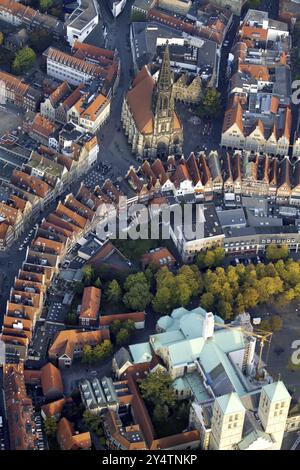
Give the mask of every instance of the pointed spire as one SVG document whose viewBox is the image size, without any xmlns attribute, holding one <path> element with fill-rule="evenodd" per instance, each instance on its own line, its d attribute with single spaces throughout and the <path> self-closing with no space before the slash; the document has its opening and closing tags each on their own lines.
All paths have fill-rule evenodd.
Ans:
<svg viewBox="0 0 300 470">
<path fill-rule="evenodd" d="M 170 62 L 169 46 L 169 42 L 167 41 L 163 57 L 161 69 L 159 74 L 158 83 L 158 90 L 161 91 L 168 91 L 172 85 L 172 76 Z"/>
</svg>

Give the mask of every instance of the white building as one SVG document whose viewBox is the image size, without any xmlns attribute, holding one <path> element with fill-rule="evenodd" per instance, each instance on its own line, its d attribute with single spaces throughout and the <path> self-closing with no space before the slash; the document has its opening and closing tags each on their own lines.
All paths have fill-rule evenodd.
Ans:
<svg viewBox="0 0 300 470">
<path fill-rule="evenodd" d="M 170 207 L 170 211 L 174 213 L 173 219 L 170 219 L 169 228 L 170 235 L 183 261 L 186 262 L 192 261 L 199 252 L 218 247 L 223 245 L 223 241 L 225 237 L 224 233 L 219 221 L 215 208 L 213 204 L 186 204 L 187 210 L 191 208 L 191 214 L 184 213 L 184 220 L 181 219 L 182 210 L 180 205 L 174 205 Z"/>
<path fill-rule="evenodd" d="M 81 99 L 70 108 L 67 113 L 67 120 L 71 121 L 87 132 L 95 133 L 108 119 L 110 115 L 110 100 L 100 93 L 99 94 L 88 96 L 83 95 Z"/>
<path fill-rule="evenodd" d="M 126 5 L 127 0 L 110 0 L 110 4 L 112 15 L 116 18 L 121 14 L 124 9 Z"/>
<path fill-rule="evenodd" d="M 67 36 L 68 43 L 72 46 L 75 41 L 83 42 L 99 23 L 99 14 L 97 2 L 96 0 L 78 0 L 78 7 L 74 11 L 69 17 L 66 22 Z"/>
</svg>

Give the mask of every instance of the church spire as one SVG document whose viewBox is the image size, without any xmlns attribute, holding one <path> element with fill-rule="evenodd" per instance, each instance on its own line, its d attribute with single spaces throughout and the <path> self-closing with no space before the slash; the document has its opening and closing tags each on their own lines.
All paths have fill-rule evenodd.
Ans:
<svg viewBox="0 0 300 470">
<path fill-rule="evenodd" d="M 169 91 L 172 85 L 172 76 L 170 62 L 169 43 L 167 40 L 162 61 L 161 69 L 159 74 L 158 83 L 158 90 L 161 91 Z"/>
<path fill-rule="evenodd" d="M 170 64 L 169 45 L 167 41 L 167 43 L 164 52 L 163 58 L 159 75 L 155 92 L 153 102 L 153 106 L 154 112 L 156 119 L 161 118 L 167 118 L 165 117 L 173 118 L 174 106 L 173 85 L 172 74 Z"/>
</svg>

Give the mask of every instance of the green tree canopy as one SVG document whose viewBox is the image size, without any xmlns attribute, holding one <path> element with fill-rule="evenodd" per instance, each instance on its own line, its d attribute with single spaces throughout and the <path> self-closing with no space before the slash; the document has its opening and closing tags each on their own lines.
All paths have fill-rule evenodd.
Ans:
<svg viewBox="0 0 300 470">
<path fill-rule="evenodd" d="M 47 11 L 52 7 L 54 3 L 53 0 L 40 0 L 40 9 L 42 13 L 43 11 L 43 13 Z"/>
<path fill-rule="evenodd" d="M 36 29 L 29 33 L 29 41 L 30 45 L 36 52 L 40 53 L 46 50 L 51 44 L 53 40 L 53 35 L 46 30 L 44 29 Z"/>
<path fill-rule="evenodd" d="M 172 386 L 172 380 L 169 374 L 162 371 L 156 371 L 156 372 L 149 374 L 146 378 L 141 380 L 139 385 L 141 393 L 144 399 L 150 403 L 154 406 L 158 404 L 162 406 L 173 407 L 176 402 L 176 396 L 174 388 Z"/>
<path fill-rule="evenodd" d="M 55 438 L 57 430 L 57 423 L 55 417 L 47 417 L 44 422 L 44 429 L 45 433 L 48 438 Z"/>
<path fill-rule="evenodd" d="M 202 118 L 210 118 L 214 119 L 219 117 L 221 113 L 221 93 L 217 89 L 213 88 L 207 88 L 201 100 L 200 104 L 198 108 L 198 115 Z"/>
<path fill-rule="evenodd" d="M 266 254 L 267 260 L 272 261 L 276 261 L 282 259 L 284 259 L 283 260 L 287 258 L 289 254 L 289 249 L 287 245 L 270 245 L 267 247 Z"/>
<path fill-rule="evenodd" d="M 19 75 L 31 69 L 34 64 L 36 59 L 36 55 L 32 48 L 26 47 L 17 52 L 17 53 L 14 60 L 12 65 L 13 71 L 16 75 Z"/>
<path fill-rule="evenodd" d="M 127 276 L 129 277 L 126 280 L 124 285 L 126 292 L 123 299 L 125 306 L 133 310 L 138 310 L 142 311 L 146 309 L 150 302 L 151 302 L 152 296 L 150 292 L 150 286 L 148 282 L 144 273 L 138 273 Z"/>
<path fill-rule="evenodd" d="M 122 296 L 122 291 L 120 286 L 117 280 L 112 280 L 108 285 L 106 293 L 107 301 L 110 303 L 108 304 L 116 305 L 120 303 Z"/>
<path fill-rule="evenodd" d="M 123 346 L 129 343 L 130 335 L 130 331 L 127 331 L 129 330 L 125 328 L 121 328 L 116 337 L 116 344 L 119 346 Z"/>
</svg>

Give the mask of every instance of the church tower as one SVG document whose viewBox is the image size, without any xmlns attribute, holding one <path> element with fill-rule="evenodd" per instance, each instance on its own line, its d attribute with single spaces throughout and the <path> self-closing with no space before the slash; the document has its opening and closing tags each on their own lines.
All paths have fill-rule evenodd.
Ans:
<svg viewBox="0 0 300 470">
<path fill-rule="evenodd" d="M 170 64 L 169 46 L 167 42 L 167 44 L 164 53 L 162 63 L 155 94 L 154 98 L 154 102 L 155 130 L 157 133 L 164 132 L 170 132 L 172 129 L 172 125 L 174 109 L 173 84 L 173 79 Z"/>
<path fill-rule="evenodd" d="M 238 443 L 242 440 L 242 436 L 245 416 L 246 411 L 237 393 L 233 392 L 216 398 L 213 409 L 211 429 L 210 450 L 233 450 Z"/>
<path fill-rule="evenodd" d="M 170 64 L 170 58 L 169 45 L 167 42 L 162 60 L 162 64 L 153 98 L 154 131 L 155 141 L 156 139 L 159 154 L 159 147 L 161 146 L 162 153 L 165 153 L 163 148 L 165 145 L 167 154 L 176 151 L 176 142 L 173 141 L 172 137 L 175 130 L 178 132 L 178 123 L 175 122 L 174 116 L 177 116 L 175 110 L 175 105 L 173 89 L 173 76 Z"/>
<path fill-rule="evenodd" d="M 259 418 L 266 433 L 271 434 L 274 440 L 274 445 L 272 450 L 280 450 L 285 430 L 291 399 L 291 397 L 283 382 L 280 381 L 275 383 L 269 384 L 263 387 L 261 393 L 258 411 Z"/>
</svg>

